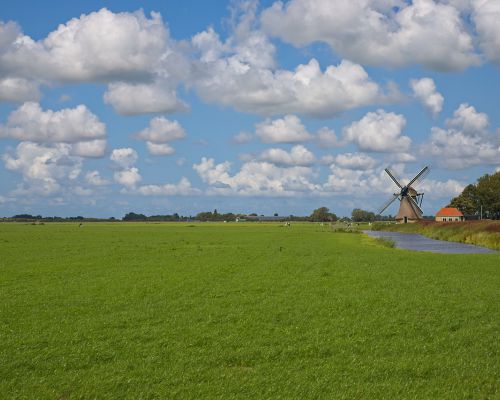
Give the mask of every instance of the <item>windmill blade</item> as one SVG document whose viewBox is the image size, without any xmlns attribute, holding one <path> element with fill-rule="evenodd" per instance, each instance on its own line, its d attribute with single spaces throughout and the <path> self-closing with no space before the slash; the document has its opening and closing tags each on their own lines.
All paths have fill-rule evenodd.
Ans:
<svg viewBox="0 0 500 400">
<path fill-rule="evenodd" d="M 418 209 L 423 216 L 423 211 L 412 196 L 408 195 L 406 196 L 409 200 L 410 198 L 410 203 Z"/>
<path fill-rule="evenodd" d="M 378 213 L 379 215 L 393 203 L 399 196 L 398 194 L 393 194 L 393 198 L 392 196 L 381 208 L 380 206 Z"/>
<path fill-rule="evenodd" d="M 403 188 L 401 184 L 398 182 L 389 169 L 390 168 L 385 168 L 385 172 L 387 173 L 397 186 L 401 189 Z"/>
<path fill-rule="evenodd" d="M 428 174 L 430 170 L 428 166 L 426 166 L 406 185 L 409 187 L 416 182 L 421 180 Z"/>
</svg>

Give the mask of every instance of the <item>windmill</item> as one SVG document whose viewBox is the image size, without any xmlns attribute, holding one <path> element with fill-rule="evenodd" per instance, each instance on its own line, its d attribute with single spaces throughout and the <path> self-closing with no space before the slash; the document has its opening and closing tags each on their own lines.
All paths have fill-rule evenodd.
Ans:
<svg viewBox="0 0 500 400">
<path fill-rule="evenodd" d="M 402 223 L 415 222 L 415 221 L 423 218 L 423 212 L 421 208 L 424 193 L 419 193 L 412 186 L 423 179 L 429 173 L 429 167 L 425 166 L 414 178 L 410 180 L 408 184 L 403 186 L 397 180 L 388 168 L 385 168 L 385 171 L 393 181 L 399 187 L 399 193 L 394 193 L 390 199 L 380 208 L 379 215 L 385 210 L 398 198 L 400 202 L 399 210 L 396 216 L 396 221 Z"/>
</svg>

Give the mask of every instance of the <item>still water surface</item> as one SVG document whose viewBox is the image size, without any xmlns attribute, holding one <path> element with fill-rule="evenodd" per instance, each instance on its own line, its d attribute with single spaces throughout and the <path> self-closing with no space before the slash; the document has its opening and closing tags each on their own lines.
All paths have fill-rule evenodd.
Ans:
<svg viewBox="0 0 500 400">
<path fill-rule="evenodd" d="M 495 253 L 500 254 L 500 252 L 494 250 L 473 245 L 454 242 L 444 241 L 432 239 L 418 234 L 397 232 L 377 231 L 364 231 L 367 235 L 374 237 L 383 237 L 394 241 L 397 248 L 419 251 L 427 251 L 437 253 L 460 253 L 465 254 L 488 253 Z"/>
</svg>

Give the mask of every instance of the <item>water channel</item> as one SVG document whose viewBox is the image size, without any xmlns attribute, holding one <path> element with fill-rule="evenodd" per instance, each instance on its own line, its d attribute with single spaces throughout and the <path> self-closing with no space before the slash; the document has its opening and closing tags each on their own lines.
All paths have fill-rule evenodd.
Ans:
<svg viewBox="0 0 500 400">
<path fill-rule="evenodd" d="M 365 231 L 363 232 L 373 237 L 381 237 L 394 241 L 397 248 L 419 251 L 425 251 L 437 253 L 475 254 L 495 253 L 500 255 L 500 252 L 490 249 L 478 246 L 468 244 L 438 240 L 432 239 L 418 234 L 382 231 Z"/>
</svg>

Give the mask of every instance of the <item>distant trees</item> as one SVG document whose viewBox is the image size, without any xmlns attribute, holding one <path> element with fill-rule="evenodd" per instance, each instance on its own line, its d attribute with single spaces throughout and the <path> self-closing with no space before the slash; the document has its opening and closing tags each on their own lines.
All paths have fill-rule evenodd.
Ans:
<svg viewBox="0 0 500 400">
<path fill-rule="evenodd" d="M 351 214 L 351 218 L 353 222 L 371 222 L 375 221 L 376 217 L 374 213 L 357 208 L 353 209 Z"/>
<path fill-rule="evenodd" d="M 485 216 L 492 219 L 500 219 L 500 172 L 497 172 L 491 175 L 486 174 L 478 179 L 476 184 L 470 184 L 465 187 L 460 195 L 452 199 L 448 206 L 458 208 L 464 215 L 476 215 L 480 213 L 481 207 Z"/>
<path fill-rule="evenodd" d="M 201 212 L 196 215 L 195 219 L 201 221 L 235 221 L 235 220 L 239 215 L 234 214 L 232 213 L 228 213 L 222 214 L 218 213 L 216 209 L 215 208 L 214 212 Z"/>
<path fill-rule="evenodd" d="M 337 220 L 337 216 L 333 213 L 330 213 L 329 209 L 326 207 L 321 207 L 319 208 L 314 210 L 309 219 L 313 222 L 332 222 Z"/>
<path fill-rule="evenodd" d="M 121 219 L 124 221 L 143 221 L 147 219 L 146 215 L 142 214 L 137 214 L 133 212 L 129 212 Z"/>
</svg>

